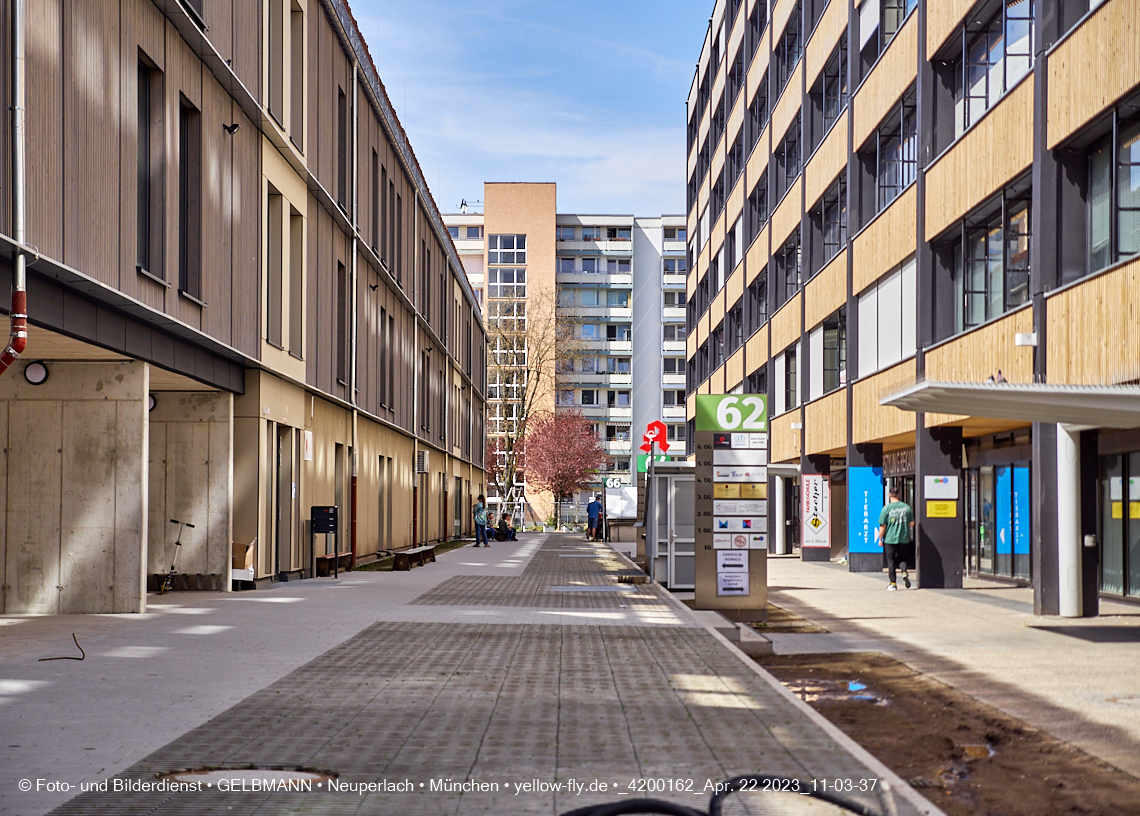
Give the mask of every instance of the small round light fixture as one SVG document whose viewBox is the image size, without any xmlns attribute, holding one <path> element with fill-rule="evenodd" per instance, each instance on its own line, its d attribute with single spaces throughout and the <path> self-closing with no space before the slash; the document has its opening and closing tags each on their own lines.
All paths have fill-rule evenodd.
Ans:
<svg viewBox="0 0 1140 816">
<path fill-rule="evenodd" d="M 28 363 L 24 370 L 24 376 L 27 382 L 33 385 L 41 385 L 47 380 L 49 373 L 45 363 L 38 361 Z"/>
<path fill-rule="evenodd" d="M 153 393 L 148 394 L 148 411 L 152 411 L 155 409 L 157 402 L 155 397 Z"/>
</svg>

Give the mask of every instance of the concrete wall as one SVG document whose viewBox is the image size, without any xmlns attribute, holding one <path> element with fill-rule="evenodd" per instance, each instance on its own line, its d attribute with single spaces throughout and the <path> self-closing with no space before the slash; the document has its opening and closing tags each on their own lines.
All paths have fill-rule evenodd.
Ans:
<svg viewBox="0 0 1140 816">
<path fill-rule="evenodd" d="M 0 532 L 4 613 L 120 613 L 144 611 L 147 539 L 148 447 L 147 395 L 149 384 L 149 365 L 141 362 L 50 362 L 48 381 L 38 386 L 29 385 L 22 374 L 26 364 L 19 364 L 0 379 L 0 440 L 8 454 L 0 463 L 0 513 L 6 521 Z"/>
<path fill-rule="evenodd" d="M 195 527 L 184 531 L 176 569 L 181 575 L 213 574 L 223 576 L 222 585 L 228 591 L 233 533 L 233 395 L 227 392 L 156 392 L 156 405 L 149 415 L 149 506 L 147 574 L 160 573 L 170 569 L 178 527 L 169 523 L 172 518 L 193 523 Z"/>
</svg>

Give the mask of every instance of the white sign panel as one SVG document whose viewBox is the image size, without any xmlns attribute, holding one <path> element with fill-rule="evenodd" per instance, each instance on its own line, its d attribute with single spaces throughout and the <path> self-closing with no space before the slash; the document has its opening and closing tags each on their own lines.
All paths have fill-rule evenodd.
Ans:
<svg viewBox="0 0 1140 816">
<path fill-rule="evenodd" d="M 749 440 L 750 434 L 744 433 L 732 433 L 730 437 L 731 445 L 733 449 L 747 449 L 749 446 Z"/>
<path fill-rule="evenodd" d="M 802 523 L 803 531 L 802 546 L 806 548 L 830 548 L 830 508 L 829 481 L 827 477 L 819 474 L 803 474 L 802 479 Z"/>
<path fill-rule="evenodd" d="M 715 518 L 714 523 L 714 532 L 757 531 L 762 531 L 766 525 L 766 519 L 762 517 L 745 517 L 743 518 Z"/>
<path fill-rule="evenodd" d="M 747 549 L 743 550 L 723 550 L 716 553 L 717 559 L 717 572 L 744 570 L 747 571 L 749 564 L 748 559 L 749 555 Z"/>
<path fill-rule="evenodd" d="M 747 535 L 743 534 L 713 533 L 713 544 L 714 550 L 723 550 L 730 549 L 734 547 L 742 548 L 747 546 Z"/>
<path fill-rule="evenodd" d="M 925 475 L 924 480 L 924 498 L 928 500 L 957 500 L 959 496 L 959 477 L 955 475 Z"/>
<path fill-rule="evenodd" d="M 767 550 L 768 547 L 766 534 L 760 533 L 761 534 L 754 533 L 748 535 L 748 545 L 749 549 Z"/>
<path fill-rule="evenodd" d="M 767 451 L 762 449 L 754 450 L 749 449 L 739 450 L 734 448 L 714 450 L 713 459 L 714 466 L 719 465 L 762 466 L 767 465 Z"/>
<path fill-rule="evenodd" d="M 304 461 L 313 461 L 313 432 L 310 430 L 305 430 L 302 437 L 303 455 Z"/>
<path fill-rule="evenodd" d="M 749 596 L 749 572 L 745 570 L 731 572 L 717 572 L 717 596 Z"/>
<path fill-rule="evenodd" d="M 713 499 L 713 513 L 718 516 L 739 515 L 767 516 L 767 500 Z"/>
<path fill-rule="evenodd" d="M 748 447 L 754 449 L 767 449 L 768 445 L 768 435 L 763 433 L 750 433 Z"/>
<path fill-rule="evenodd" d="M 762 466 L 714 466 L 713 471 L 714 482 L 735 482 L 746 483 L 767 481 L 767 468 Z"/>
</svg>

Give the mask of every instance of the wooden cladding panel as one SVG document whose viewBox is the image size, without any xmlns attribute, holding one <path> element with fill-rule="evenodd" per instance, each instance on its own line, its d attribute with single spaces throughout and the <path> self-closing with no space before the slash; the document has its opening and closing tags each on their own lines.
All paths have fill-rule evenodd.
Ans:
<svg viewBox="0 0 1140 816">
<path fill-rule="evenodd" d="M 724 386 L 726 392 L 734 388 L 743 381 L 744 375 L 744 349 L 740 348 L 727 360 L 724 369 L 724 375 L 725 379 Z"/>
<path fill-rule="evenodd" d="M 744 175 L 742 174 L 738 179 L 732 191 L 728 194 L 725 211 L 726 215 L 726 219 L 725 223 L 730 227 L 735 224 L 736 220 L 741 214 L 743 210 L 746 195 L 744 191 Z"/>
<path fill-rule="evenodd" d="M 730 310 L 742 297 L 744 290 L 744 276 L 742 271 L 742 267 L 738 264 L 737 268 L 733 270 L 726 283 L 724 291 L 725 302 Z"/>
<path fill-rule="evenodd" d="M 852 443 L 874 442 L 892 436 L 915 431 L 915 413 L 879 405 L 879 400 L 915 383 L 915 361 L 911 359 L 852 385 Z"/>
<path fill-rule="evenodd" d="M 914 252 L 917 229 L 917 187 L 913 185 L 902 194 L 864 230 L 857 236 L 853 244 L 853 293 L 857 294 Z"/>
<path fill-rule="evenodd" d="M 232 264 L 232 302 L 228 305 L 232 315 L 231 344 L 237 349 L 256 358 L 260 359 L 261 299 L 262 230 L 260 226 L 263 222 L 261 174 L 261 135 L 255 128 L 247 125 L 231 137 L 233 145 L 233 165 L 237 178 L 254 181 L 235 185 L 233 189 L 234 222 L 258 224 L 258 228 L 235 228 L 232 232 L 232 244 L 235 260 Z M 210 308 L 225 308 L 224 304 L 216 304 Z"/>
<path fill-rule="evenodd" d="M 691 359 L 696 353 L 699 345 L 698 341 L 697 332 L 688 333 L 686 340 L 686 359 Z"/>
<path fill-rule="evenodd" d="M 845 249 L 829 262 L 805 287 L 805 327 L 810 331 L 823 320 L 845 304 L 847 288 L 847 255 Z"/>
<path fill-rule="evenodd" d="M 744 94 L 740 93 L 734 103 L 733 110 L 729 113 L 725 131 L 728 137 L 727 145 L 730 147 L 739 134 L 744 122 L 745 113 L 747 109 L 747 101 Z"/>
<path fill-rule="evenodd" d="M 768 228 L 766 224 L 747 251 L 747 286 L 751 284 L 766 268 L 768 261 Z"/>
<path fill-rule="evenodd" d="M 805 439 L 804 448 L 806 454 L 845 452 L 847 440 L 847 394 L 846 389 L 841 388 L 826 396 L 806 405 L 804 423 Z"/>
<path fill-rule="evenodd" d="M 769 161 L 768 144 L 768 131 L 767 126 L 760 137 L 756 148 L 750 156 L 746 164 L 746 175 L 749 185 L 754 185 L 766 169 Z M 746 196 L 752 191 L 750 189 L 745 191 Z"/>
<path fill-rule="evenodd" d="M 799 340 L 801 333 L 801 314 L 800 303 L 801 293 L 797 293 L 793 298 L 783 305 L 771 319 L 771 345 L 773 352 L 778 354 L 783 351 L 791 344 Z"/>
<path fill-rule="evenodd" d="M 1049 382 L 1061 384 L 1109 385 L 1140 380 L 1140 257 L 1048 297 L 1047 301 Z"/>
<path fill-rule="evenodd" d="M 746 341 L 745 350 L 748 362 L 747 366 L 749 375 L 768 361 L 768 333 L 766 328 L 761 328 Z"/>
<path fill-rule="evenodd" d="M 251 94 L 260 102 L 263 98 L 260 78 L 261 74 L 261 53 L 262 43 L 260 19 L 261 4 L 236 0 L 233 4 L 233 30 L 238 33 L 233 38 L 233 70 Z M 258 36 L 249 36 L 249 32 L 259 32 Z M 310 7 L 309 17 L 318 16 L 313 14 Z"/>
<path fill-rule="evenodd" d="M 792 424 L 801 422 L 801 410 L 795 408 L 769 421 L 769 457 L 771 462 L 775 463 L 798 462 L 801 454 L 801 430 L 791 428 Z"/>
<path fill-rule="evenodd" d="M 881 56 L 872 71 L 859 88 L 853 99 L 853 142 L 855 149 L 859 149 L 889 110 L 915 81 L 917 76 L 918 14 L 913 12 Z"/>
<path fill-rule="evenodd" d="M 976 0 L 937 0 L 927 3 L 927 53 L 931 58 L 935 55 L 942 45 L 955 31 L 971 8 L 976 4 Z"/>
<path fill-rule="evenodd" d="M 235 179 L 229 135 L 221 128 L 234 120 L 234 112 L 238 107 L 227 93 L 211 77 L 203 84 L 202 137 L 201 262 L 202 298 L 209 306 L 198 310 L 201 315 L 201 329 L 212 336 L 230 342 L 233 316 L 231 310 L 234 266 L 233 239 L 233 188 Z M 131 276 L 129 269 L 123 276 Z"/>
<path fill-rule="evenodd" d="M 713 76 L 711 90 L 710 101 L 714 103 L 719 98 L 725 87 L 726 83 L 727 70 L 725 70 L 727 54 L 722 54 L 720 66 L 711 66 L 710 72 Z"/>
<path fill-rule="evenodd" d="M 696 169 L 699 156 L 700 144 L 699 140 L 694 140 L 687 162 L 686 169 L 686 180 L 693 176 Z"/>
<path fill-rule="evenodd" d="M 801 76 L 803 68 L 802 60 L 795 69 L 772 111 L 770 119 L 770 124 L 775 140 L 783 139 L 802 104 L 801 85 Z"/>
<path fill-rule="evenodd" d="M 769 29 L 773 32 L 774 39 L 777 40 L 781 37 L 791 16 L 792 11 L 799 8 L 799 4 L 792 2 L 785 2 L 781 3 L 772 3 L 776 6 L 772 11 Z"/>
<path fill-rule="evenodd" d="M 693 395 L 690 395 L 686 402 L 686 420 L 691 420 L 695 418 L 695 399 Z"/>
<path fill-rule="evenodd" d="M 750 66 L 748 67 L 745 98 L 745 105 L 750 104 L 753 97 L 768 69 L 770 57 L 769 48 L 770 26 L 763 33 L 755 55 Z"/>
<path fill-rule="evenodd" d="M 805 59 L 807 86 L 810 90 L 829 57 L 839 43 L 840 38 L 847 35 L 848 5 L 840 0 L 840 2 L 829 2 L 807 45 Z"/>
<path fill-rule="evenodd" d="M 1033 159 L 1033 75 L 1031 74 L 1011 92 L 927 171 L 926 239 L 930 240 L 1029 167 Z"/>
<path fill-rule="evenodd" d="M 28 139 L 26 147 L 27 185 L 27 242 L 36 246 L 46 255 L 59 258 L 63 255 L 63 227 L 60 217 L 63 207 L 63 117 L 59 115 L 63 97 L 63 77 L 61 72 L 63 39 L 61 33 L 64 0 L 39 0 L 27 4 L 27 30 L 40 33 L 26 49 L 26 131 L 36 137 Z"/>
<path fill-rule="evenodd" d="M 721 174 L 726 160 L 724 146 L 726 141 L 723 135 L 717 145 L 713 146 L 711 153 L 711 161 L 709 174 L 709 178 L 715 181 Z"/>
<path fill-rule="evenodd" d="M 801 223 L 803 211 L 800 188 L 803 182 L 801 176 L 784 197 L 782 201 L 772 216 L 770 223 L 773 246 L 779 248 L 792 233 Z"/>
<path fill-rule="evenodd" d="M 714 328 L 720 325 L 725 313 L 726 307 L 726 293 L 725 289 L 721 289 L 713 298 L 706 314 L 710 326 Z"/>
<path fill-rule="evenodd" d="M 1051 149 L 1099 114 L 1140 83 L 1140 13 L 1134 0 L 1114 0 L 1104 4 L 1048 57 L 1048 142 Z"/>
<path fill-rule="evenodd" d="M 698 347 L 704 344 L 708 337 L 711 329 L 710 312 L 706 311 L 697 321 L 696 332 L 697 340 L 696 344 Z"/>
<path fill-rule="evenodd" d="M 926 380 L 935 381 L 966 382 L 980 383 L 1000 371 L 1010 383 L 1033 383 L 1033 350 L 1029 347 L 1017 347 L 1014 343 L 1014 334 L 1033 332 L 1033 316 L 1031 307 L 1025 307 L 926 352 L 925 359 Z"/>
<path fill-rule="evenodd" d="M 833 126 L 823 142 L 813 155 L 807 165 L 804 172 L 805 200 L 810 210 L 820 197 L 847 166 L 847 147 L 848 119 L 843 115 Z"/>
</svg>

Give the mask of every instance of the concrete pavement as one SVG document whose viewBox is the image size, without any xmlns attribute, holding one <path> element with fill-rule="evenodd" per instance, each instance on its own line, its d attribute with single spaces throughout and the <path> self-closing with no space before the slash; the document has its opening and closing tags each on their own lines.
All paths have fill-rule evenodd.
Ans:
<svg viewBox="0 0 1140 816">
<path fill-rule="evenodd" d="M 618 585 L 617 572 L 627 566 L 608 550 L 570 536 L 552 535 L 443 554 L 436 563 L 405 573 L 348 573 L 341 578 L 288 583 L 266 591 L 229 594 L 181 593 L 152 599 L 147 615 L 0 619 L 0 813 L 36 816 L 45 813 L 253 812 L 550 814 L 635 794 L 641 779 L 673 780 L 661 797 L 705 807 L 708 784 L 741 772 L 760 771 L 808 778 L 890 778 L 900 789 L 899 813 L 939 812 L 720 637 L 699 625 L 682 605 L 656 585 Z M 113 786 L 155 781 L 155 773 L 190 768 L 247 766 L 327 769 L 343 783 L 373 784 L 373 791 L 291 793 L 211 789 L 193 793 L 115 792 Z M 74 653 L 73 630 L 87 653 L 86 661 L 37 662 L 39 658 Z M 497 791 L 460 791 L 448 786 L 468 779 L 499 786 Z M 606 793 L 569 791 L 570 780 L 605 783 Z M 80 792 L 80 783 L 103 783 L 110 790 Z M 544 790 L 523 793 L 514 786 L 532 782 Z M 382 790 L 407 781 L 412 791 Z"/>
<path fill-rule="evenodd" d="M 1088 619 L 1041 618 L 1033 615 L 1032 590 L 968 578 L 964 590 L 903 590 L 886 592 L 886 575 L 849 573 L 845 564 L 800 561 L 798 556 L 769 557 L 770 602 L 828 628 L 830 634 L 769 634 L 776 654 L 881 651 L 1140 778 L 1140 606 L 1102 600 L 1100 617 Z"/>
</svg>

